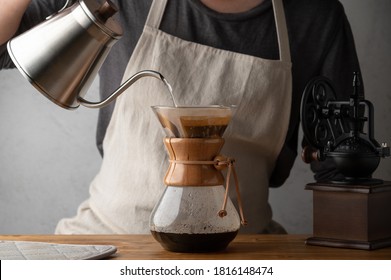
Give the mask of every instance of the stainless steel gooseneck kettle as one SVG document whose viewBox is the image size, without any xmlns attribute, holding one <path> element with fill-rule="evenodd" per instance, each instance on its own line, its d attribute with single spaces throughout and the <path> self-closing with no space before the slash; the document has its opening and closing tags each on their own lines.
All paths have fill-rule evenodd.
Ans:
<svg viewBox="0 0 391 280">
<path fill-rule="evenodd" d="M 83 98 L 91 85 L 112 47 L 122 36 L 123 32 L 121 27 L 112 17 L 118 10 L 112 2 L 107 0 L 101 4 L 94 0 L 68 0 L 63 8 L 55 14 L 47 18 L 47 20 L 26 32 L 10 40 L 7 45 L 8 51 L 12 60 L 21 73 L 25 76 L 34 87 L 55 103 L 67 109 L 75 109 L 81 105 L 92 108 L 100 108 L 111 102 L 120 94 L 141 77 L 150 76 L 160 79 L 168 85 L 163 76 L 155 71 L 147 70 L 136 73 L 125 82 L 105 100 L 98 102 L 90 102 Z"/>
</svg>

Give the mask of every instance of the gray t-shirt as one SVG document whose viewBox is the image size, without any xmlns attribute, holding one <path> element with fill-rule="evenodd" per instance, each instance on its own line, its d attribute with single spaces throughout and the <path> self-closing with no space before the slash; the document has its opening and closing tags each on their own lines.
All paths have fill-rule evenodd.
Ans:
<svg viewBox="0 0 391 280">
<path fill-rule="evenodd" d="M 293 84 L 291 118 L 285 144 L 280 154 L 271 178 L 270 187 L 281 186 L 288 176 L 297 154 L 301 96 L 307 82 L 319 75 L 327 77 L 334 82 L 339 98 L 347 99 L 352 90 L 352 73 L 360 70 L 351 30 L 342 6 L 337 0 L 283 0 L 291 49 Z M 236 14 L 221 14 L 209 9 L 198 0 L 169 0 L 161 24 L 161 30 L 182 39 L 218 48 L 268 59 L 278 59 L 279 55 L 274 18 L 271 0 L 265 0 L 262 4 L 247 12 Z M 118 5 L 120 12 L 117 17 L 124 30 L 124 36 L 113 48 L 100 71 L 100 93 L 102 98 L 108 96 L 119 86 L 128 61 L 142 32 L 152 0 L 118 0 L 114 2 Z M 48 15 L 61 8 L 65 1 L 51 0 L 33 0 L 23 19 L 19 33 L 40 22 Z M 103 156 L 102 142 L 114 107 L 113 103 L 100 110 L 97 129 L 97 145 Z M 330 179 L 339 176 L 329 161 L 311 164 L 317 180 Z M 3 45 L 0 49 L 0 68 L 13 67 Z"/>
</svg>

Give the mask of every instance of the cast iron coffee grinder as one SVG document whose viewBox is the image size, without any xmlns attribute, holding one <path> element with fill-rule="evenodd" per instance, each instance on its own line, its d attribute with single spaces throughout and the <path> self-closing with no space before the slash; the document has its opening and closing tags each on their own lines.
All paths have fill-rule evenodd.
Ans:
<svg viewBox="0 0 391 280">
<path fill-rule="evenodd" d="M 222 136 L 232 116 L 233 107 L 219 106 L 195 107 L 168 107 L 154 106 L 153 109 L 165 131 L 164 143 L 169 156 L 169 167 L 164 180 L 166 187 L 150 218 L 150 229 L 153 236 L 166 250 L 180 252 L 206 252 L 224 250 L 237 234 L 241 224 L 245 224 L 243 216 L 238 187 L 238 181 L 233 164 L 235 160 L 219 155 L 224 143 Z M 235 181 L 240 211 L 240 217 L 228 195 L 229 180 L 232 174 Z M 221 170 L 227 168 L 227 180 L 224 188 L 225 180 Z"/>
<path fill-rule="evenodd" d="M 372 103 L 364 99 L 359 90 L 360 82 L 358 73 L 354 73 L 352 93 L 349 100 L 341 101 L 336 99 L 336 93 L 330 80 L 320 77 L 313 79 L 307 86 L 303 95 L 301 111 L 302 125 L 305 138 L 310 146 L 303 148 L 302 157 L 307 164 L 314 160 L 321 161 L 327 160 L 333 161 L 338 171 L 343 177 L 334 181 L 311 183 L 307 185 L 305 189 L 313 191 L 313 236 L 305 242 L 310 245 L 317 245 L 371 250 L 391 245 L 391 182 L 385 182 L 380 179 L 371 178 L 381 159 L 390 155 L 390 150 L 386 143 L 379 144 L 374 138 L 374 125 L 373 121 L 374 111 Z"/>
</svg>

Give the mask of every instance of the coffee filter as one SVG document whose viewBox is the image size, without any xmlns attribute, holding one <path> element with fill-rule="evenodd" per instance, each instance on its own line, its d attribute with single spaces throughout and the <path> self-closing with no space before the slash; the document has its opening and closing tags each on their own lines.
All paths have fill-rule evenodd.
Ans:
<svg viewBox="0 0 391 280">
<path fill-rule="evenodd" d="M 159 106 L 152 106 L 152 108 L 162 126 L 163 127 L 167 137 L 188 138 L 221 138 L 233 115 L 235 106 L 229 106 L 214 105 L 210 106 L 183 106 L 179 107 Z"/>
</svg>

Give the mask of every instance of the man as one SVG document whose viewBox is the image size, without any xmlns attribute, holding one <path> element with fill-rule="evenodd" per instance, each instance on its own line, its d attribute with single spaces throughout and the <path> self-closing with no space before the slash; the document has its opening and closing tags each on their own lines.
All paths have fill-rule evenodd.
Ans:
<svg viewBox="0 0 391 280">
<path fill-rule="evenodd" d="M 351 76 L 359 67 L 351 31 L 342 6 L 338 1 L 278 0 L 229 0 L 188 0 L 150 1 L 117 1 L 120 13 L 119 20 L 125 31 L 124 37 L 115 45 L 100 72 L 102 97 L 107 96 L 119 86 L 122 80 L 142 69 L 153 69 L 161 72 L 173 86 L 177 100 L 183 105 L 230 104 L 238 105 L 238 109 L 226 135 L 225 154 L 235 157 L 240 163 L 237 168 L 243 192 L 244 210 L 250 223 L 242 232 L 280 232 L 284 231 L 272 219 L 272 212 L 268 202 L 268 187 L 281 186 L 288 176 L 297 153 L 297 140 L 301 95 L 306 83 L 315 76 L 323 75 L 335 82 L 338 94 L 347 97 L 351 90 Z M 163 175 L 166 169 L 166 155 L 161 142 L 162 135 L 156 120 L 145 112 L 149 106 L 169 104 L 169 100 L 155 93 L 162 91 L 156 81 L 140 81 L 119 98 L 114 109 L 114 103 L 100 110 L 97 138 L 98 147 L 104 157 L 102 168 L 90 186 L 91 197 L 80 206 L 76 217 L 63 220 L 58 224 L 57 233 L 142 233 L 148 231 L 148 217 L 160 194 Z M 4 43 L 19 28 L 19 32 L 26 30 L 60 8 L 63 4 L 53 0 L 33 1 L 20 20 L 30 1 L 2 1 L 0 21 L 0 43 Z M 332 178 L 338 175 L 333 167 L 326 163 L 312 166 L 317 179 Z M 3 68 L 13 67 L 2 45 L 0 62 Z M 7 16 L 10 10 L 15 12 L 13 16 Z"/>
</svg>

